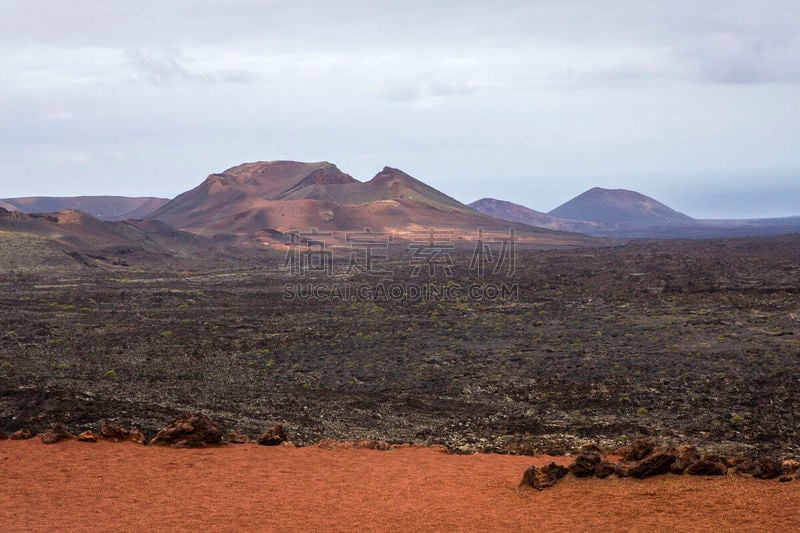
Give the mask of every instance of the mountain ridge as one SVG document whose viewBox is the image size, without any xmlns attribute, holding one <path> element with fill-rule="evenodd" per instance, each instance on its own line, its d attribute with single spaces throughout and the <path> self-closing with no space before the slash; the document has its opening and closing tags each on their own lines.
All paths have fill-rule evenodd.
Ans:
<svg viewBox="0 0 800 533">
<path fill-rule="evenodd" d="M 25 213 L 50 213 L 64 210 L 75 209 L 86 212 L 102 220 L 113 221 L 119 221 L 129 219 L 143 218 L 169 201 L 168 199 L 153 197 L 142 197 L 108 196 L 98 195 L 100 196 L 84 196 L 62 197 L 43 196 L 8 198 L 0 200 L 0 206 L 10 210 L 7 206 Z"/>
<path fill-rule="evenodd" d="M 308 163 L 288 161 L 266 161 L 238 165 L 218 174 L 212 174 L 196 187 L 183 193 L 148 216 L 148 220 L 160 220 L 172 226 L 210 237 L 217 235 L 232 235 L 244 242 L 261 239 L 265 235 L 311 228 L 321 231 L 353 232 L 368 229 L 378 232 L 407 233 L 431 228 L 459 230 L 462 239 L 469 232 L 477 234 L 480 228 L 495 231 L 508 231 L 509 223 L 479 212 L 398 169 L 386 166 L 368 181 L 362 182 L 345 173 L 329 162 Z M 514 223 L 526 238 L 543 243 L 587 243 L 588 237 Z"/>
<path fill-rule="evenodd" d="M 483 198 L 467 205 L 478 211 L 501 219 L 559 231 L 565 231 L 582 233 L 590 235 L 602 232 L 613 233 L 613 226 L 597 221 L 587 221 L 563 219 L 549 214 L 531 209 L 525 206 L 508 201 L 489 198 Z"/>
<path fill-rule="evenodd" d="M 608 191 L 640 202 L 643 198 L 654 205 L 666 207 L 666 214 L 677 213 L 678 216 L 661 216 L 648 219 L 650 225 L 640 222 L 636 224 L 613 222 L 614 218 L 605 217 L 607 220 L 577 220 L 561 218 L 553 214 L 556 210 L 546 213 L 540 212 L 512 202 L 490 198 L 484 198 L 468 204 L 477 210 L 502 219 L 553 229 L 578 232 L 598 237 L 613 238 L 700 238 L 764 236 L 792 233 L 800 233 L 800 216 L 762 219 L 695 219 L 682 214 L 642 194 L 622 189 L 613 190 L 597 188 L 592 188 L 575 198 L 580 198 L 588 193 L 595 194 Z M 583 212 L 583 219 L 591 218 Z M 562 205 L 570 204 L 574 199 Z"/>
</svg>

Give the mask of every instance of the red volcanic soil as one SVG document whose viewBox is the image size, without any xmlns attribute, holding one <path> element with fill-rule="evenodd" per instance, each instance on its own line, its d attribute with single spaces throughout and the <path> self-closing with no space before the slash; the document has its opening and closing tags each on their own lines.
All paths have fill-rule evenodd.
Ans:
<svg viewBox="0 0 800 533">
<path fill-rule="evenodd" d="M 491 455 L 455 456 L 430 448 L 403 447 L 387 451 L 340 447 L 262 447 L 247 445 L 188 450 L 121 444 L 68 442 L 47 446 L 37 440 L 0 442 L 0 526 L 4 531 L 37 530 L 263 530 L 303 531 L 382 530 L 405 531 L 486 530 L 653 531 L 658 530 L 713 531 L 746 530 L 788 531 L 798 527 L 796 504 L 800 495 L 800 482 L 783 483 L 726 476 L 713 479 L 685 476 L 663 476 L 646 479 L 566 479 L 543 492 L 516 488 L 524 469 L 532 463 L 543 464 L 549 458 Z"/>
</svg>

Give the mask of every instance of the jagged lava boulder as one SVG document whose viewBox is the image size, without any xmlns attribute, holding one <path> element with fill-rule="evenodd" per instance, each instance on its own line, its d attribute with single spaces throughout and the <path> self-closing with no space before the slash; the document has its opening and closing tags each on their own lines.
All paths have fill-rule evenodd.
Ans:
<svg viewBox="0 0 800 533">
<path fill-rule="evenodd" d="M 782 462 L 772 458 L 765 457 L 756 460 L 752 474 L 753 477 L 759 479 L 774 479 L 779 477 L 782 473 Z"/>
<path fill-rule="evenodd" d="M 85 442 L 96 443 L 98 439 L 95 433 L 91 430 L 87 430 L 80 433 L 75 439 L 81 442 Z"/>
<path fill-rule="evenodd" d="M 700 454 L 696 447 L 690 445 L 688 446 L 679 446 L 668 449 L 668 453 L 676 457 L 676 459 L 673 463 L 670 468 L 671 473 L 676 474 L 683 474 L 687 468 L 695 462 L 700 460 L 701 458 Z"/>
<path fill-rule="evenodd" d="M 72 439 L 74 437 L 60 422 L 53 425 L 51 429 L 41 434 L 40 437 L 43 444 L 54 444 L 66 440 Z"/>
<path fill-rule="evenodd" d="M 632 477 L 641 479 L 653 476 L 666 474 L 670 472 L 670 468 L 676 459 L 673 455 L 666 453 L 654 453 L 635 464 L 628 469 L 628 474 Z"/>
<path fill-rule="evenodd" d="M 112 442 L 129 441 L 139 444 L 144 444 L 146 440 L 143 434 L 138 430 L 134 429 L 130 430 L 102 421 L 99 430 L 99 438 Z"/>
<path fill-rule="evenodd" d="M 26 428 L 21 428 L 12 433 L 10 437 L 11 440 L 26 440 L 32 438 L 32 434 L 30 430 Z"/>
<path fill-rule="evenodd" d="M 368 449 L 382 451 L 387 451 L 392 449 L 392 445 L 386 441 L 380 440 L 368 439 L 360 440 L 354 443 L 354 448 L 361 449 Z"/>
<path fill-rule="evenodd" d="M 610 462 L 605 461 L 601 461 L 595 468 L 595 474 L 598 478 L 603 479 L 611 475 L 616 473 L 616 465 Z"/>
<path fill-rule="evenodd" d="M 581 453 L 569 467 L 569 472 L 574 476 L 578 478 L 589 477 L 594 476 L 597 467 L 601 462 L 601 458 L 599 454 L 595 453 Z"/>
<path fill-rule="evenodd" d="M 281 424 L 274 424 L 271 428 L 259 436 L 257 442 L 259 445 L 272 446 L 276 446 L 281 444 L 287 440 L 287 436 Z"/>
<path fill-rule="evenodd" d="M 727 474 L 728 468 L 724 462 L 716 460 L 713 458 L 705 458 L 694 462 L 685 469 L 685 473 L 689 475 L 710 476 L 721 476 Z"/>
<path fill-rule="evenodd" d="M 236 431 L 231 431 L 228 433 L 227 440 L 228 442 L 234 444 L 246 444 L 250 442 L 249 437 L 246 435 Z"/>
<path fill-rule="evenodd" d="M 551 461 L 540 468 L 533 465 L 527 468 L 520 483 L 520 487 L 527 486 L 540 490 L 555 485 L 558 481 L 569 473 L 569 468 L 557 464 Z"/>
<path fill-rule="evenodd" d="M 624 460 L 631 462 L 640 461 L 654 452 L 655 446 L 654 442 L 649 439 L 635 439 L 630 445 L 628 452 L 624 457 Z"/>
<path fill-rule="evenodd" d="M 188 447 L 203 447 L 207 445 L 221 445 L 223 434 L 221 428 L 202 414 L 194 413 L 181 415 L 159 431 L 150 442 L 151 445 L 159 446 Z"/>
<path fill-rule="evenodd" d="M 786 481 L 793 479 L 800 479 L 800 462 L 793 460 L 785 460 L 782 464 L 782 474 L 781 478 L 790 478 Z"/>
</svg>

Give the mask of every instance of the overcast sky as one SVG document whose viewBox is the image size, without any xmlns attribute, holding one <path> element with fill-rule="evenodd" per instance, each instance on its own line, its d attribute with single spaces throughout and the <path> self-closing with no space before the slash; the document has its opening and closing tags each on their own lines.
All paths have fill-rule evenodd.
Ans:
<svg viewBox="0 0 800 533">
<path fill-rule="evenodd" d="M 385 165 L 398 167 L 466 203 L 488 195 L 548 211 L 592 186 L 639 190 L 695 217 L 800 216 L 800 4 L 797 0 L 441 1 L 340 1 L 0 0 L 0 161 L 0 196 L 104 194 L 174 196 L 199 184 L 207 175 L 247 161 L 283 159 L 332 162 L 358 179 L 368 180 Z"/>
</svg>

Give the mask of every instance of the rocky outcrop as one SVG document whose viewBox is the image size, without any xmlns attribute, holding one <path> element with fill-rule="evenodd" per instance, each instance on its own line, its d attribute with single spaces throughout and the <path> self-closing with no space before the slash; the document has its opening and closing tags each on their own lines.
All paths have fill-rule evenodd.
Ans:
<svg viewBox="0 0 800 533">
<path fill-rule="evenodd" d="M 98 438 L 94 432 L 90 430 L 86 430 L 79 434 L 75 439 L 81 442 L 89 442 L 93 443 L 97 442 Z"/>
<path fill-rule="evenodd" d="M 694 446 L 677 446 L 666 449 L 660 448 L 650 439 L 637 439 L 627 446 L 618 449 L 608 455 L 596 445 L 584 445 L 572 464 L 554 471 L 553 463 L 549 463 L 546 471 L 532 466 L 525 471 L 521 485 L 531 486 L 540 490 L 551 486 L 568 473 L 577 478 L 599 477 L 606 478 L 612 475 L 641 479 L 653 476 L 667 474 L 701 476 L 723 476 L 733 471 L 741 475 L 749 475 L 762 479 L 778 479 L 784 483 L 800 478 L 800 461 L 780 461 L 770 458 L 751 459 L 742 457 L 738 458 L 728 458 L 711 454 L 702 455 Z M 551 475 L 556 471 L 559 475 Z"/>
<path fill-rule="evenodd" d="M 793 460 L 787 460 L 782 463 L 782 473 L 779 480 L 783 482 L 791 481 L 795 479 L 800 480 L 800 462 Z"/>
<path fill-rule="evenodd" d="M 644 459 L 654 451 L 655 445 L 651 439 L 636 439 L 631 444 L 626 455 L 624 456 L 624 460 L 631 462 L 640 461 Z"/>
<path fill-rule="evenodd" d="M 100 422 L 99 434 L 99 438 L 105 440 L 113 442 L 130 441 L 139 444 L 144 444 L 146 440 L 143 434 L 139 430 L 133 429 L 129 430 L 109 423 L 105 421 Z"/>
<path fill-rule="evenodd" d="M 74 438 L 72 434 L 60 423 L 55 423 L 51 429 L 41 434 L 40 437 L 43 444 L 53 444 Z"/>
<path fill-rule="evenodd" d="M 611 475 L 616 473 L 616 465 L 610 462 L 606 461 L 601 461 L 595 468 L 595 476 L 601 479 L 603 479 Z"/>
<path fill-rule="evenodd" d="M 234 444 L 245 444 L 251 442 L 248 436 L 244 434 L 240 433 L 236 431 L 229 431 L 227 438 L 227 442 Z"/>
<path fill-rule="evenodd" d="M 627 473 L 632 477 L 640 479 L 653 476 L 666 474 L 670 472 L 670 468 L 676 459 L 675 456 L 665 453 L 653 453 L 630 467 Z"/>
<path fill-rule="evenodd" d="M 800 461 L 792 460 L 787 460 L 782 463 L 781 470 L 783 474 L 793 474 L 800 473 Z"/>
<path fill-rule="evenodd" d="M 569 473 L 578 478 L 591 477 L 595 475 L 596 469 L 601 462 L 601 456 L 596 453 L 583 453 L 578 455 L 572 465 L 569 466 Z"/>
<path fill-rule="evenodd" d="M 528 467 L 524 472 L 520 487 L 525 486 L 529 486 L 538 490 L 542 490 L 555 485 L 558 481 L 569 473 L 569 468 L 558 465 L 553 462 L 549 462 L 540 468 L 533 466 Z"/>
<path fill-rule="evenodd" d="M 670 468 L 671 473 L 676 474 L 683 474 L 686 469 L 701 458 L 700 454 L 696 447 L 692 446 L 679 446 L 668 449 L 668 452 L 676 457 L 676 459 L 673 463 Z"/>
<path fill-rule="evenodd" d="M 706 458 L 704 459 L 695 461 L 686 468 L 685 473 L 689 475 L 710 476 L 719 476 L 726 475 L 728 471 L 728 467 L 724 462 Z"/>
<path fill-rule="evenodd" d="M 207 445 L 218 445 L 222 443 L 222 429 L 203 415 L 194 413 L 182 415 L 160 430 L 150 442 L 151 445 L 162 446 L 168 446 L 184 448 L 193 447 L 203 447 Z"/>
<path fill-rule="evenodd" d="M 26 440 L 32 438 L 32 434 L 30 430 L 26 428 L 21 428 L 12 433 L 10 437 L 11 440 Z"/>
<path fill-rule="evenodd" d="M 361 440 L 354 443 L 354 448 L 360 448 L 384 451 L 392 450 L 392 446 L 388 442 L 380 440 L 370 440 Z"/>
<path fill-rule="evenodd" d="M 281 424 L 274 424 L 271 428 L 260 435 L 257 441 L 259 445 L 272 446 L 280 445 L 287 440 L 287 436 Z"/>
<path fill-rule="evenodd" d="M 772 458 L 761 458 L 756 460 L 752 473 L 752 477 L 760 479 L 775 479 L 782 475 L 782 462 Z"/>
</svg>

